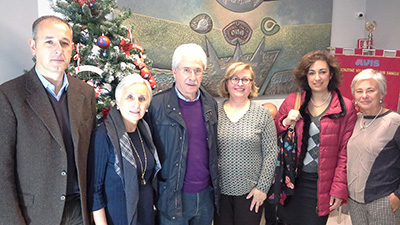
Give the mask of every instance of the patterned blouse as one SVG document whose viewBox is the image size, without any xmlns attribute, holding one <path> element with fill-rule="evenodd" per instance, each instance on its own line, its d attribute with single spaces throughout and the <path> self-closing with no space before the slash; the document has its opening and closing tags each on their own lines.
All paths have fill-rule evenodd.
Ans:
<svg viewBox="0 0 400 225">
<path fill-rule="evenodd" d="M 274 173 L 278 154 L 277 137 L 274 121 L 268 109 L 251 102 L 248 111 L 236 122 L 232 122 L 227 116 L 223 107 L 225 101 L 219 103 L 218 108 L 219 112 L 218 127 L 218 145 L 221 193 L 226 195 L 235 196 L 239 196 L 247 194 L 255 187 L 262 192 L 267 193 L 270 187 Z"/>
</svg>

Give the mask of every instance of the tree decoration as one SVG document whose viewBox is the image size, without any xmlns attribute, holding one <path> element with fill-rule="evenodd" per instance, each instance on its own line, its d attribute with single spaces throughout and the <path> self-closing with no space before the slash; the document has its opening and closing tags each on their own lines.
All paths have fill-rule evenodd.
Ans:
<svg viewBox="0 0 400 225">
<path fill-rule="evenodd" d="M 148 80 L 151 86 L 151 88 L 154 88 L 152 89 L 156 88 L 157 83 L 154 78 L 153 75 L 150 75 L 149 79 Z"/>
<path fill-rule="evenodd" d="M 134 43 L 132 40 L 132 33 L 133 27 L 123 26 L 123 22 L 131 15 L 130 11 L 125 9 L 117 10 L 117 0 L 64 0 L 62 1 L 54 1 L 52 7 L 54 11 L 63 15 L 65 20 L 72 25 L 73 35 L 73 42 L 77 44 L 74 49 L 74 58 L 67 69 L 67 73 L 80 79 L 86 82 L 94 88 L 97 99 L 97 113 L 98 122 L 101 122 L 115 102 L 114 95 L 116 86 L 123 77 L 133 73 L 137 73 L 147 78 L 152 87 L 156 87 L 156 82 L 154 78 L 151 74 L 151 66 L 152 62 L 146 55 L 146 51 L 138 42 Z M 129 38 L 124 39 L 127 33 Z"/>
<path fill-rule="evenodd" d="M 95 0 L 74 0 L 74 2 L 78 2 L 81 6 L 85 4 L 87 4 L 91 6 L 95 3 Z"/>
<path fill-rule="evenodd" d="M 131 42 L 126 40 L 127 39 L 122 39 L 120 43 L 120 49 L 125 52 L 125 54 L 129 56 L 131 55 L 130 50 L 136 49 L 142 52 L 144 52 L 144 48 L 138 44 L 132 43 Z"/>
<path fill-rule="evenodd" d="M 139 57 L 134 57 L 135 59 L 133 62 L 140 71 L 140 73 L 142 77 L 147 79 L 148 78 L 149 78 L 151 74 L 146 65 L 144 62 L 144 58 L 141 56 Z"/>
<path fill-rule="evenodd" d="M 100 58 L 107 59 L 109 57 L 110 51 L 109 49 L 103 49 L 99 51 L 100 53 Z"/>
<path fill-rule="evenodd" d="M 97 39 L 97 44 L 100 48 L 105 49 L 109 47 L 110 45 L 110 39 L 106 36 L 103 35 L 101 36 Z"/>
</svg>

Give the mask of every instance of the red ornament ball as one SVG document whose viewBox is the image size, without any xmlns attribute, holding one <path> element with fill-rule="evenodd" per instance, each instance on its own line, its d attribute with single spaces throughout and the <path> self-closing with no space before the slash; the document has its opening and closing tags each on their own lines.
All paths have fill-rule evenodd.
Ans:
<svg viewBox="0 0 400 225">
<path fill-rule="evenodd" d="M 110 39 L 106 36 L 100 36 L 97 40 L 97 44 L 100 48 L 105 49 L 109 47 L 110 45 Z"/>
<path fill-rule="evenodd" d="M 78 2 L 82 7 L 84 4 L 89 4 L 87 5 L 92 6 L 95 2 L 95 0 L 74 0 L 74 2 Z"/>
</svg>

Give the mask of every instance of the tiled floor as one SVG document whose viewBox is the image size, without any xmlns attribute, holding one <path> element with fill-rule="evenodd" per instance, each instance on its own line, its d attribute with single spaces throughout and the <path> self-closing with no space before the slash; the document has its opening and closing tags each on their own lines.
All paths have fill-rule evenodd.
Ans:
<svg viewBox="0 0 400 225">
<path fill-rule="evenodd" d="M 334 210 L 330 215 L 328 219 L 327 225 L 352 225 L 350 218 L 350 217 L 348 214 L 342 213 L 339 215 L 339 211 L 338 210 Z M 265 225 L 264 215 L 263 214 L 262 220 L 260 224 L 261 225 Z"/>
</svg>

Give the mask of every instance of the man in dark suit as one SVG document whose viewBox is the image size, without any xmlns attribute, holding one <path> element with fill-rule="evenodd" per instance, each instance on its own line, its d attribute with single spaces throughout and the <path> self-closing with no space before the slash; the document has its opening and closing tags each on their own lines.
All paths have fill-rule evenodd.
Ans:
<svg viewBox="0 0 400 225">
<path fill-rule="evenodd" d="M 89 224 L 89 217 L 86 205 L 86 172 L 88 150 L 91 132 L 95 125 L 95 97 L 93 89 L 88 85 L 77 79 L 66 75 L 64 71 L 70 62 L 73 47 L 71 26 L 60 18 L 52 16 L 45 16 L 36 20 L 32 27 L 33 38 L 29 42 L 31 52 L 36 58 L 36 65 L 27 73 L 0 86 L 0 224 Z"/>
</svg>

